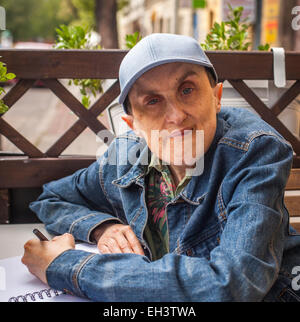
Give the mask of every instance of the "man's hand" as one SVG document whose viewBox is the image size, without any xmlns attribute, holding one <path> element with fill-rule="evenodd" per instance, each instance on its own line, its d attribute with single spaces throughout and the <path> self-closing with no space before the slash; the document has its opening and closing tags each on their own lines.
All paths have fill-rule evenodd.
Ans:
<svg viewBox="0 0 300 322">
<path fill-rule="evenodd" d="M 133 253 L 141 255 L 144 255 L 144 252 L 139 241 L 129 225 L 118 224 L 109 222 L 108 223 L 104 223 L 94 230 L 92 234 L 92 238 L 97 242 L 97 246 L 101 252 L 105 254 L 112 253 Z"/>
<path fill-rule="evenodd" d="M 47 268 L 54 259 L 66 250 L 75 248 L 75 242 L 73 236 L 67 233 L 63 235 L 55 237 L 50 241 L 40 241 L 37 239 L 32 239 L 27 242 L 24 246 L 25 251 L 22 259 L 22 263 L 25 264 L 30 272 L 31 273 L 36 276 L 43 282 L 47 284 L 46 273 Z"/>
</svg>

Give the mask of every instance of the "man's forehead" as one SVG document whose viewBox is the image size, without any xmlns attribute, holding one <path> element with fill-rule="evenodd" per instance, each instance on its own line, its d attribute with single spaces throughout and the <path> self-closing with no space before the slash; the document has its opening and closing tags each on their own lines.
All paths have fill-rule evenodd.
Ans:
<svg viewBox="0 0 300 322">
<path fill-rule="evenodd" d="M 181 63 L 175 62 L 177 63 L 170 63 L 161 65 L 154 68 L 148 71 L 138 78 L 136 82 L 133 84 L 132 89 L 139 92 L 143 90 L 147 90 L 149 85 L 154 82 L 155 83 L 163 78 L 167 78 L 167 79 L 171 78 L 175 81 L 181 82 L 182 81 L 189 76 L 194 75 L 201 75 L 204 71 L 204 67 L 199 65 L 187 63 Z"/>
</svg>

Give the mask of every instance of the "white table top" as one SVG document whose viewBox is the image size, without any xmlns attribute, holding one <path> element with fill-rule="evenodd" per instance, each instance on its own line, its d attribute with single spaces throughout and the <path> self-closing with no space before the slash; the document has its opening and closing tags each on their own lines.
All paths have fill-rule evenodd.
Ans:
<svg viewBox="0 0 300 322">
<path fill-rule="evenodd" d="M 0 259 L 17 256 L 23 255 L 24 251 L 23 245 L 29 240 L 33 238 L 37 238 L 32 232 L 34 228 L 38 228 L 45 236 L 51 238 L 51 236 L 45 231 L 44 224 L 37 223 L 33 224 L 0 224 Z"/>
</svg>

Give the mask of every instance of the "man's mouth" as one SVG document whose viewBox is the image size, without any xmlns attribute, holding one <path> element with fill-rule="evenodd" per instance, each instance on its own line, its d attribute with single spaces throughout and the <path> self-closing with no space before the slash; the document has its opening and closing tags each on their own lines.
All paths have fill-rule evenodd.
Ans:
<svg viewBox="0 0 300 322">
<path fill-rule="evenodd" d="M 191 127 L 187 127 L 185 128 L 173 130 L 169 136 L 168 137 L 168 138 L 172 138 L 182 136 L 189 134 L 193 131 L 193 128 Z"/>
</svg>

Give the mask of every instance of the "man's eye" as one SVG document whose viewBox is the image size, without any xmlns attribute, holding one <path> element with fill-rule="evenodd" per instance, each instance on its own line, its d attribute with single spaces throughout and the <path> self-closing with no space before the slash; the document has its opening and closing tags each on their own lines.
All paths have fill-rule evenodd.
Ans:
<svg viewBox="0 0 300 322">
<path fill-rule="evenodd" d="M 149 105 L 153 105 L 159 102 L 160 101 L 156 98 L 157 99 L 153 99 L 149 100 L 147 104 Z"/>
<path fill-rule="evenodd" d="M 184 88 L 182 91 L 183 94 L 186 95 L 190 94 L 193 90 L 192 88 Z"/>
</svg>

